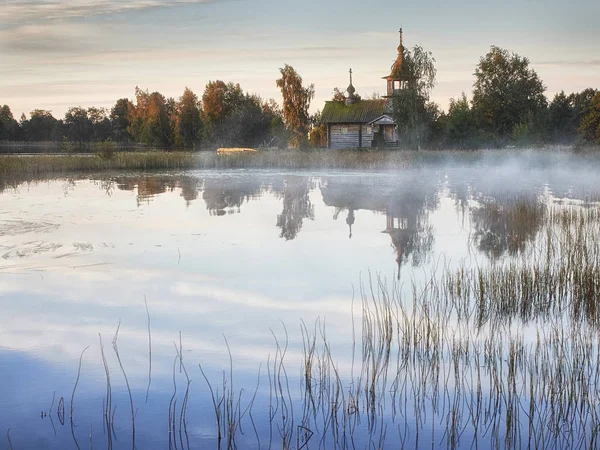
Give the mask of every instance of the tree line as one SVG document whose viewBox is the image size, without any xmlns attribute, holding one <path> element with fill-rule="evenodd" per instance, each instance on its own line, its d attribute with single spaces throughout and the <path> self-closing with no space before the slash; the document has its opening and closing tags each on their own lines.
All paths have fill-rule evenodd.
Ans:
<svg viewBox="0 0 600 450">
<path fill-rule="evenodd" d="M 470 101 L 464 92 L 459 98 L 451 98 L 447 112 L 442 112 L 439 106 L 429 100 L 429 94 L 435 83 L 436 72 L 432 55 L 416 45 L 413 50 L 405 50 L 402 78 L 407 81 L 406 88 L 395 94 L 392 101 L 394 117 L 397 123 L 400 141 L 409 147 L 470 148 L 541 145 L 553 144 L 572 145 L 589 143 L 600 144 L 600 91 L 590 88 L 578 92 L 567 94 L 563 91 L 556 94 L 550 102 L 545 95 L 546 88 L 527 58 L 495 46 L 480 60 L 475 69 L 473 89 Z"/>
<path fill-rule="evenodd" d="M 151 92 L 136 87 L 133 101 L 126 98 L 119 99 L 111 109 L 70 107 L 62 119 L 56 119 L 50 111 L 37 109 L 16 121 L 8 105 L 0 106 L 0 141 L 53 141 L 72 146 L 109 140 L 125 144 L 138 144 L 168 148 L 209 148 L 217 146 L 280 147 L 324 147 L 326 143 L 326 127 L 320 121 L 320 112 L 309 114 L 310 103 L 314 96 L 314 85 L 305 86 L 301 77 L 294 68 L 286 64 L 276 82 L 282 93 L 283 102 L 281 106 L 274 99 L 264 100 L 259 95 L 246 93 L 239 84 L 218 80 L 207 83 L 201 99 L 187 87 L 179 99 L 167 98 L 158 92 Z M 546 88 L 527 58 L 495 46 L 478 62 L 474 73 L 475 79 L 470 101 L 464 92 L 459 98 L 451 98 L 447 113 L 429 99 L 436 82 L 435 58 L 420 46 L 403 49 L 403 63 L 397 76 L 403 80 L 401 89 L 395 91 L 390 102 L 401 146 L 409 148 L 468 148 L 555 144 L 600 143 L 600 91 L 593 88 L 570 94 L 560 91 L 550 102 L 545 95 Z M 344 91 L 334 88 L 332 101 L 344 101 Z"/>
<path fill-rule="evenodd" d="M 498 47 L 492 47 L 490 51 L 481 59 L 475 70 L 475 80 L 470 102 L 464 93 L 459 99 L 452 99 L 447 113 L 440 114 L 438 128 L 443 131 L 442 141 L 446 146 L 465 147 L 478 147 L 487 142 L 501 146 L 509 144 L 515 145 L 600 143 L 600 91 L 590 87 L 582 91 L 568 94 L 562 91 L 554 95 L 550 102 L 544 94 L 546 88 L 536 72 L 530 66 L 527 58 Z"/>
<path fill-rule="evenodd" d="M 393 76 L 402 80 L 402 85 L 389 99 L 390 111 L 396 123 L 400 147 L 408 148 L 441 148 L 472 149 L 476 148 L 557 144 L 562 145 L 600 144 L 600 92 L 592 87 L 579 92 L 567 94 L 563 91 L 557 93 L 550 102 L 544 94 L 546 88 L 536 72 L 530 66 L 527 58 L 495 46 L 479 61 L 474 73 L 475 79 L 470 101 L 464 92 L 459 98 L 450 99 L 448 112 L 441 111 L 440 106 L 430 100 L 430 94 L 436 83 L 436 72 L 434 56 L 420 46 L 403 49 L 403 64 Z M 319 146 L 326 145 L 327 134 L 325 124 L 314 126 L 311 132 L 311 140 Z M 345 96 L 341 89 L 335 87 L 331 101 L 345 102 Z M 379 98 L 376 92 L 370 98 Z"/>
<path fill-rule="evenodd" d="M 201 99 L 187 86 L 179 99 L 167 98 L 159 92 L 151 92 L 136 87 L 133 102 L 127 98 L 120 98 L 111 109 L 73 106 L 69 108 L 62 119 L 55 118 L 50 111 L 38 109 L 31 112 L 29 117 L 22 115 L 19 121 L 15 119 L 8 105 L 0 107 L 0 141 L 59 142 L 71 147 L 81 146 L 94 142 L 104 142 L 108 140 L 124 144 L 138 144 L 166 148 L 191 148 L 227 146 L 305 146 L 307 141 L 311 117 L 308 111 L 314 92 L 314 86 L 303 87 L 301 78 L 292 66 L 287 65 L 279 71 L 281 76 L 276 82 L 282 93 L 284 101 L 282 107 L 274 99 L 264 100 L 258 95 L 245 92 L 239 84 L 218 80 L 208 82 Z"/>
</svg>

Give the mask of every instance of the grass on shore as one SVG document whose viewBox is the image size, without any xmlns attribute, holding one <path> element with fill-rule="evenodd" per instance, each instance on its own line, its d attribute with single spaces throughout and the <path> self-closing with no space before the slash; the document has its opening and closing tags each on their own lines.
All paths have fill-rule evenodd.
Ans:
<svg viewBox="0 0 600 450">
<path fill-rule="evenodd" d="M 569 149 L 538 150 L 423 151 L 383 150 L 322 150 L 300 151 L 296 150 L 262 151 L 255 153 L 246 153 L 218 154 L 214 152 L 155 151 L 139 152 L 116 152 L 109 158 L 104 158 L 99 155 L 80 154 L 70 155 L 33 155 L 29 156 L 9 155 L 0 156 L 0 176 L 16 175 L 33 177 L 50 174 L 61 174 L 77 172 L 95 172 L 109 170 L 142 170 L 272 168 L 291 170 L 308 169 L 328 169 L 395 170 L 411 167 L 448 163 L 462 165 L 469 165 L 484 162 L 493 164 L 503 162 L 513 158 L 520 158 L 520 162 L 538 165 L 552 165 L 561 164 L 569 158 L 576 157 Z M 598 156 L 595 152 L 577 156 L 578 159 L 592 159 L 597 161 Z"/>
</svg>

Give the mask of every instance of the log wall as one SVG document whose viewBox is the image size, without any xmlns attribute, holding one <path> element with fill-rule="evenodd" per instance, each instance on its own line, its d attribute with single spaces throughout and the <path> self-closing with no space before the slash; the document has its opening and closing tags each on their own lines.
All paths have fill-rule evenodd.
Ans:
<svg viewBox="0 0 600 450">
<path fill-rule="evenodd" d="M 333 149 L 356 148 L 369 148 L 372 146 L 373 136 L 373 128 L 363 124 L 332 124 L 328 126 L 328 147 Z"/>
<path fill-rule="evenodd" d="M 333 149 L 354 148 L 359 147 L 360 139 L 360 125 L 356 124 L 343 125 L 333 124 L 330 127 L 330 143 L 329 147 Z"/>
</svg>

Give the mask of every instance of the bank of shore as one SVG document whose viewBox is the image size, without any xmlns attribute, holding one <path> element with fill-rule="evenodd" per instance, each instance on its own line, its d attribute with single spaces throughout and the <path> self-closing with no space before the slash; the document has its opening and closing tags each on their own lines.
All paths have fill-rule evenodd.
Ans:
<svg viewBox="0 0 600 450">
<path fill-rule="evenodd" d="M 593 149 L 578 151 L 568 148 L 552 147 L 554 148 L 463 151 L 425 150 L 420 151 L 384 150 L 315 150 L 303 151 L 295 150 L 261 151 L 254 153 L 241 152 L 229 154 L 218 154 L 214 152 L 158 151 L 132 152 L 116 152 L 109 157 L 93 154 L 53 155 L 46 154 L 24 155 L 0 155 L 0 176 L 20 175 L 33 176 L 125 170 L 134 171 L 208 169 L 260 169 L 311 170 L 326 169 L 378 171 L 395 170 L 432 164 L 447 164 L 468 165 L 481 163 L 498 164 L 517 159 L 522 163 L 545 167 L 567 163 L 572 160 L 589 160 L 595 163 L 600 162 L 600 152 Z"/>
</svg>

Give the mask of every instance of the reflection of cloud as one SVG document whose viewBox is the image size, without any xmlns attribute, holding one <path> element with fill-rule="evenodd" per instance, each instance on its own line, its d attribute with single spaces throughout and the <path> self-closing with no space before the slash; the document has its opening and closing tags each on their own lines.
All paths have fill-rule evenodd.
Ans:
<svg viewBox="0 0 600 450">
<path fill-rule="evenodd" d="M 273 327 L 280 340 L 284 339 L 278 319 L 283 320 L 289 328 L 292 347 L 285 359 L 298 364 L 301 357 L 298 329 L 298 317 L 304 317 L 309 324 L 316 316 L 327 317 L 328 328 L 337 338 L 347 332 L 350 310 L 348 299 L 329 294 L 310 302 L 299 298 L 278 298 L 237 287 L 222 287 L 222 281 L 194 273 L 182 274 L 179 270 L 121 267 L 115 280 L 115 269 L 93 268 L 75 270 L 65 267 L 45 267 L 39 276 L 3 271 L 0 280 L 0 302 L 4 307 L 0 323 L 0 348 L 38 356 L 51 363 L 77 360 L 83 348 L 91 346 L 85 357 L 86 363 L 94 365 L 98 374 L 101 366 L 98 333 L 102 334 L 106 352 L 112 354 L 111 341 L 118 323 L 122 318 L 119 339 L 120 352 L 128 359 L 127 369 L 133 377 L 143 377 L 147 368 L 147 327 L 143 296 L 147 294 L 152 326 L 153 374 L 162 377 L 169 373 L 174 355 L 173 342 L 178 340 L 178 329 L 182 332 L 186 360 L 192 364 L 200 362 L 220 367 L 228 364 L 222 333 L 227 336 L 238 367 L 254 370 L 274 351 L 274 341 L 269 329 Z M 242 333 L 238 327 L 243 321 L 247 322 Z M 117 365 L 109 355 L 111 368 Z"/>
<path fill-rule="evenodd" d="M 323 314 L 330 313 L 336 316 L 344 316 L 350 313 L 347 298 L 334 299 L 336 298 L 321 298 L 313 302 L 308 302 L 304 300 L 295 301 L 288 299 L 281 301 L 263 295 L 250 293 L 247 291 L 238 291 L 230 289 L 202 284 L 195 284 L 186 282 L 176 283 L 172 291 L 183 297 L 199 297 L 214 300 L 229 305 L 233 304 L 238 305 L 243 305 L 255 309 L 295 311 L 315 312 Z M 186 312 L 196 312 L 201 313 L 206 306 L 202 307 L 196 300 L 187 304 Z M 178 308 L 182 307 L 182 301 L 178 301 Z"/>
</svg>

